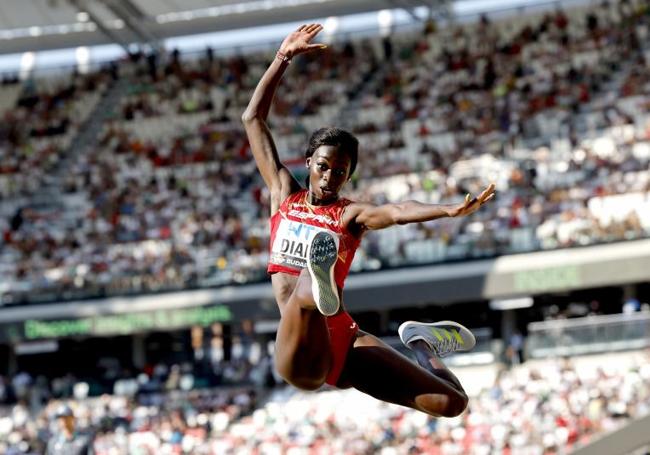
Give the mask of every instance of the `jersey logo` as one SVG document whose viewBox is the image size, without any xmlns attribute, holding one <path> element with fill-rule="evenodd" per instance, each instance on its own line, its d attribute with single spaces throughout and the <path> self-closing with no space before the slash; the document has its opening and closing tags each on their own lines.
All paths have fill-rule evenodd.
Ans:
<svg viewBox="0 0 650 455">
<path fill-rule="evenodd" d="M 294 217 L 298 218 L 302 220 L 308 220 L 330 225 L 331 226 L 338 226 L 339 222 L 326 215 L 318 214 L 293 209 L 288 212 L 288 215 Z"/>
</svg>

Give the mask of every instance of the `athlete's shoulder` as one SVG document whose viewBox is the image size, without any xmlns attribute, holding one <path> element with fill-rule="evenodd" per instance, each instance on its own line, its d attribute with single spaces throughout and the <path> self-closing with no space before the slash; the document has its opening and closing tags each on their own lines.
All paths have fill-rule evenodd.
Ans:
<svg viewBox="0 0 650 455">
<path fill-rule="evenodd" d="M 357 220 L 359 216 L 363 211 L 375 206 L 373 204 L 364 202 L 356 201 L 349 200 L 349 204 L 344 207 L 341 218 L 341 224 L 347 228 L 351 232 L 356 234 L 354 235 L 360 236 L 362 231 L 359 227 Z"/>
<path fill-rule="evenodd" d="M 360 201 L 357 201 L 346 199 L 346 203 L 345 206 L 346 212 L 358 212 L 368 208 L 376 206 L 374 204 Z"/>
<path fill-rule="evenodd" d="M 343 197 L 338 199 L 340 200 L 338 201 L 339 205 L 346 207 L 356 203 L 356 201 Z"/>
<path fill-rule="evenodd" d="M 306 190 L 302 188 L 290 194 L 283 200 L 281 204 L 282 206 L 286 206 L 287 204 L 296 203 L 303 200 L 303 197 L 306 191 Z"/>
</svg>

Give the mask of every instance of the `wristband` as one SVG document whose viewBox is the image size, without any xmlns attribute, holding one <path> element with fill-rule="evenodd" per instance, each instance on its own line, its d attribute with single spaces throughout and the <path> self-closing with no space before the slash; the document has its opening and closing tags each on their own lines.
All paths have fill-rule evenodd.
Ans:
<svg viewBox="0 0 650 455">
<path fill-rule="evenodd" d="M 285 54 L 279 51 L 276 54 L 276 58 L 282 61 L 282 62 L 289 63 L 291 62 L 291 58 L 290 58 Z"/>
</svg>

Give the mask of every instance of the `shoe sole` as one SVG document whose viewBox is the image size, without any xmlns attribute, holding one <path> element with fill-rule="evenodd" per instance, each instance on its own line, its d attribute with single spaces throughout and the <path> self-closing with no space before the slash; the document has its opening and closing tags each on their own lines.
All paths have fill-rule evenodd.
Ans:
<svg viewBox="0 0 650 455">
<path fill-rule="evenodd" d="M 338 290 L 335 285 L 334 274 L 334 265 L 337 259 L 337 249 L 334 240 L 330 234 L 323 232 L 319 232 L 315 236 L 311 243 L 309 255 L 309 259 L 307 263 L 312 282 L 312 293 L 319 312 L 326 316 L 332 316 L 338 312 L 340 305 L 338 294 Z"/>
<path fill-rule="evenodd" d="M 398 331 L 399 337 L 403 344 L 406 344 L 403 338 L 403 333 L 406 326 L 410 324 L 427 327 L 438 327 L 451 326 L 457 328 L 459 333 L 463 339 L 463 346 L 455 351 L 458 352 L 467 352 L 474 348 L 476 344 L 476 340 L 471 331 L 462 325 L 453 321 L 441 321 L 433 323 L 425 323 L 417 321 L 406 321 L 399 326 Z"/>
</svg>

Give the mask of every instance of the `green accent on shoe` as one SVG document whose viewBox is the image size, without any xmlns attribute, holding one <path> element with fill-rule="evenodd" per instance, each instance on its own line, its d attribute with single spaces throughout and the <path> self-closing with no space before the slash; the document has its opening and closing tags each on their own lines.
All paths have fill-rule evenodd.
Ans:
<svg viewBox="0 0 650 455">
<path fill-rule="evenodd" d="M 410 347 L 410 343 L 417 340 L 421 340 L 428 344 L 435 354 L 441 358 L 459 351 L 467 352 L 475 346 L 476 342 L 475 338 L 469 329 L 454 321 L 440 321 L 433 323 L 426 323 L 415 321 L 406 321 L 400 325 L 398 330 L 399 336 L 405 346 Z"/>
</svg>

